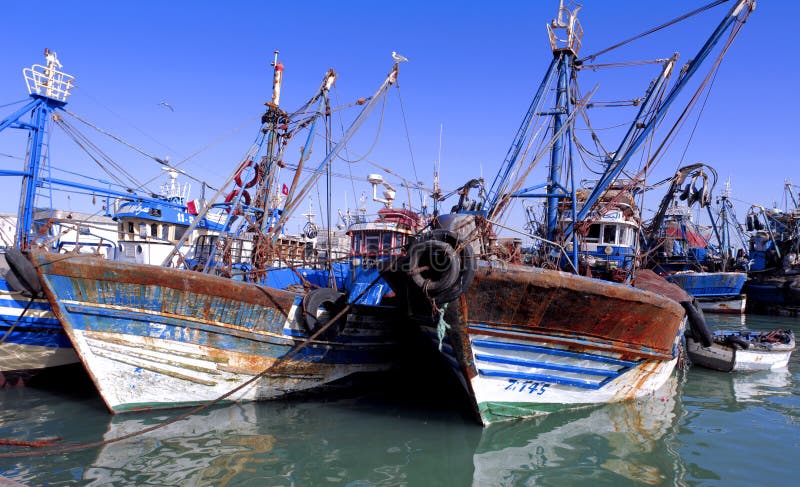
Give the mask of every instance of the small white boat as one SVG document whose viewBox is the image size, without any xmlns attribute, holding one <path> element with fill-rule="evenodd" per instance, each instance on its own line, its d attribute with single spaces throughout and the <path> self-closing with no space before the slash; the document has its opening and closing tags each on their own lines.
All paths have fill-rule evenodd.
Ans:
<svg viewBox="0 0 800 487">
<path fill-rule="evenodd" d="M 733 296 L 715 296 L 697 297 L 700 308 L 704 313 L 718 313 L 744 315 L 746 307 L 746 294 L 740 294 Z"/>
<path fill-rule="evenodd" d="M 686 333 L 686 349 L 690 360 L 694 364 L 713 369 L 727 372 L 738 371 L 773 370 L 787 367 L 789 359 L 795 348 L 795 338 L 792 330 L 777 329 L 770 332 L 746 331 L 714 331 L 712 346 L 705 347 L 690 333 Z"/>
</svg>

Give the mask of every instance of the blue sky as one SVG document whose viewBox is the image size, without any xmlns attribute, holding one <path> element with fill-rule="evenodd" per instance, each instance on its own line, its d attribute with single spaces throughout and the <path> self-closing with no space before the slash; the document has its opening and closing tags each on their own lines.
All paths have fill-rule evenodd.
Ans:
<svg viewBox="0 0 800 487">
<path fill-rule="evenodd" d="M 45 46 L 57 52 L 66 72 L 75 76 L 78 83 L 67 109 L 150 153 L 181 161 L 194 154 L 180 167 L 213 185 L 225 180 L 255 138 L 264 101 L 271 97 L 271 53 L 277 48 L 286 67 L 282 103 L 288 109 L 299 105 L 314 93 L 329 66 L 339 74 L 331 101 L 338 106 L 373 93 L 392 66 L 391 51 L 398 51 L 411 60 L 401 65 L 399 88 L 390 92 L 379 138 L 366 160 L 413 179 L 412 158 L 420 180 L 428 184 L 441 147 L 441 185 L 449 190 L 482 173 L 489 180 L 502 161 L 551 57 L 544 24 L 556 15 L 558 1 L 458 2 L 407 1 L 403 2 L 247 2 L 237 1 L 110 2 L 106 1 L 10 3 L 3 5 L 4 46 L 0 53 L 0 105 L 27 98 L 20 69 L 42 61 Z M 751 203 L 781 203 L 783 182 L 787 178 L 799 184 L 794 155 L 800 103 L 792 90 L 800 77 L 793 56 L 799 46 L 792 28 L 800 16 L 800 4 L 787 0 L 761 1 L 724 60 L 699 119 L 693 115 L 649 181 L 656 181 L 673 173 L 678 166 L 701 161 L 716 167 L 722 181 L 730 177 L 740 217 Z M 593 52 L 706 4 L 702 1 L 658 1 L 586 0 L 579 16 L 585 31 L 582 54 Z M 679 66 L 692 56 L 730 7 L 726 4 L 598 62 L 665 57 L 680 51 Z M 643 90 L 654 72 L 652 67 L 616 74 L 600 85 L 596 100 L 608 100 L 622 90 Z M 71 142 L 54 134 L 50 149 L 53 164 L 95 174 L 99 171 Z M 21 167 L 25 144 L 20 137 L 0 132 L 0 162 L 6 168 Z M 144 180 L 161 177 L 161 169 L 134 154 L 121 151 L 119 160 Z M 334 207 L 354 206 L 354 200 L 367 184 L 336 179 Z M 0 212 L 16 212 L 19 180 L 4 177 L 0 181 Z M 377 136 L 378 124 L 374 115 L 354 142 L 351 155 L 365 153 Z M 379 170 L 363 161 L 352 164 L 337 163 L 335 171 L 362 177 Z M 89 199 L 65 202 L 72 209 L 94 211 Z M 388 174 L 387 179 L 399 189 L 399 180 Z M 174 107 L 174 112 L 158 104 L 164 100 Z M 15 108 L 3 107 L 0 118 Z"/>
</svg>

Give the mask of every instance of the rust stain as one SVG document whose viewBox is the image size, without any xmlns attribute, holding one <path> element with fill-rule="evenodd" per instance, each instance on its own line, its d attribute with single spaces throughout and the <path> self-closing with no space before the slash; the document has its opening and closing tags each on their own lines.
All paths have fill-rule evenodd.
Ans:
<svg viewBox="0 0 800 487">
<path fill-rule="evenodd" d="M 480 268 L 472 285 L 466 296 L 467 323 L 489 324 L 501 330 L 579 337 L 597 339 L 619 349 L 629 358 L 642 357 L 665 359 L 672 358 L 673 345 L 685 312 L 679 304 L 661 295 L 644 292 L 629 286 L 582 278 L 569 274 L 511 265 L 505 270 Z"/>
</svg>

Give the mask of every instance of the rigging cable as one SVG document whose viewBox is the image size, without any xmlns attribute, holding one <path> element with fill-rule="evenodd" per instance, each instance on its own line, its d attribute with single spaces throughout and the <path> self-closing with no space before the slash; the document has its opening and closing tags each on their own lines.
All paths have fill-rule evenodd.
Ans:
<svg viewBox="0 0 800 487">
<path fill-rule="evenodd" d="M 639 39 L 675 24 L 704 11 L 708 10 L 728 1 L 729 0 L 718 0 L 676 18 L 658 26 L 650 29 L 642 33 L 611 46 L 588 56 L 586 56 L 578 60 L 578 63 L 582 64 L 586 61 L 595 59 L 599 56 Z"/>
<path fill-rule="evenodd" d="M 176 171 L 190 179 L 205 185 L 211 189 L 215 189 L 204 182 L 177 168 L 178 165 L 186 161 L 188 157 L 179 163 L 174 165 L 169 164 L 168 160 L 152 155 L 116 136 L 96 126 L 74 113 L 64 109 L 64 112 L 93 129 L 104 135 L 105 135 L 118 142 L 166 167 Z M 146 189 L 146 186 L 159 177 L 154 177 L 142 183 L 138 183 L 134 190 Z M 85 136 L 81 136 L 86 140 L 89 140 Z M 198 152 L 189 157 L 194 157 Z"/>
<path fill-rule="evenodd" d="M 138 181 L 121 166 L 115 162 L 98 147 L 81 133 L 62 118 L 59 117 L 54 119 L 55 124 L 59 126 L 81 149 L 85 151 L 90 158 L 107 174 L 119 184 L 128 188 L 128 192 L 132 190 L 118 175 L 108 169 L 101 159 L 107 164 L 134 183 L 134 186 L 139 185 Z"/>
<path fill-rule="evenodd" d="M 417 171 L 414 157 L 412 147 L 410 136 L 408 128 L 407 119 L 405 114 L 403 102 L 402 97 L 400 93 L 400 87 L 398 81 L 397 86 L 398 99 L 400 100 L 400 107 L 402 116 L 403 124 L 405 131 L 410 156 L 411 160 L 414 177 L 416 182 L 420 181 Z M 424 203 L 424 195 L 420 189 L 419 193 L 420 201 L 420 207 L 422 207 Z M 409 204 L 410 202 L 410 193 L 409 195 Z"/>
<path fill-rule="evenodd" d="M 700 119 L 703 113 L 709 97 L 711 93 L 711 89 L 715 82 L 719 69 L 715 69 L 713 72 L 706 95 L 701 106 L 694 124 L 688 138 L 680 159 L 676 165 L 676 170 L 683 165 L 687 151 L 699 124 Z"/>
<path fill-rule="evenodd" d="M 367 151 L 363 156 L 358 159 L 354 160 L 349 160 L 337 155 L 337 158 L 346 162 L 350 164 L 357 163 L 363 161 L 374 149 L 380 136 L 384 119 L 385 111 L 387 100 L 387 95 L 385 91 L 382 95 L 383 99 L 383 102 L 381 106 L 381 113 L 379 118 L 378 127 L 376 132 L 375 137 L 371 145 Z"/>
<path fill-rule="evenodd" d="M 25 102 L 29 100 L 30 99 L 24 99 L 20 100 L 0 105 L 0 108 L 4 108 L 10 106 L 11 106 Z"/>
<path fill-rule="evenodd" d="M 732 30 L 726 42 L 722 48 L 711 68 L 704 78 L 670 130 L 658 148 L 653 156 L 653 160 L 649 161 L 643 170 L 647 171 L 651 165 L 655 162 L 655 158 L 663 156 L 662 150 L 669 146 L 674 140 L 673 136 L 678 128 L 684 124 L 687 116 L 691 109 L 696 103 L 699 97 L 709 81 L 719 68 L 722 60 L 727 51 L 731 46 L 734 39 L 741 29 L 743 25 L 740 21 Z"/>
<path fill-rule="evenodd" d="M 358 201 L 355 187 L 351 164 L 346 164 L 350 177 L 351 188 L 353 193 L 353 202 Z M 339 119 L 340 129 L 343 134 L 345 131 L 342 116 L 340 111 L 339 115 Z M 349 150 L 346 145 L 343 149 L 346 157 L 349 159 Z M 334 84 L 334 95 L 336 98 L 338 104 L 338 91 Z"/>
</svg>

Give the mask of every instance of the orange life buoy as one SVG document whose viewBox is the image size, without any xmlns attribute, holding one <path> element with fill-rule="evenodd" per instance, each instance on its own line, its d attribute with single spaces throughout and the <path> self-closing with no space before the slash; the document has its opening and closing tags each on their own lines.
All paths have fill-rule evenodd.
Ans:
<svg viewBox="0 0 800 487">
<path fill-rule="evenodd" d="M 254 186 L 259 181 L 261 176 L 261 172 L 260 165 L 253 165 L 253 161 L 251 160 L 242 166 L 235 176 L 235 182 L 237 186 L 246 188 L 250 188 Z M 242 176 L 248 168 L 251 168 L 253 175 L 246 183 L 242 180 Z"/>
<path fill-rule="evenodd" d="M 242 189 L 241 192 L 242 196 L 240 202 L 244 204 L 245 206 L 249 206 L 251 202 L 251 197 L 247 190 Z M 229 193 L 226 197 L 224 201 L 226 203 L 230 203 L 238 197 L 240 193 L 240 189 L 235 189 Z M 226 210 L 228 212 L 232 211 L 229 206 Z"/>
</svg>

